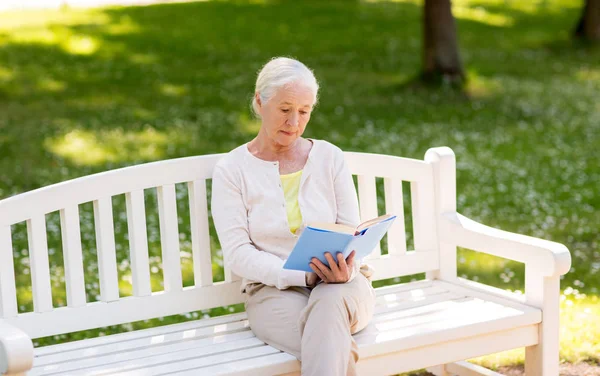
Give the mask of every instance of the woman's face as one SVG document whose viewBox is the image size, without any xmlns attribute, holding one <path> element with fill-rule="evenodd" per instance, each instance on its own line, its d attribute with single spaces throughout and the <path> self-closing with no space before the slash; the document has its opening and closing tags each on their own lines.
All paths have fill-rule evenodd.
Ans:
<svg viewBox="0 0 600 376">
<path fill-rule="evenodd" d="M 311 89 L 298 83 L 292 83 L 280 88 L 273 97 L 264 104 L 262 104 L 258 95 L 256 95 L 260 114 L 262 119 L 262 127 L 271 141 L 282 146 L 290 146 L 296 139 L 302 135 L 309 120 L 314 102 L 314 95 Z"/>
</svg>

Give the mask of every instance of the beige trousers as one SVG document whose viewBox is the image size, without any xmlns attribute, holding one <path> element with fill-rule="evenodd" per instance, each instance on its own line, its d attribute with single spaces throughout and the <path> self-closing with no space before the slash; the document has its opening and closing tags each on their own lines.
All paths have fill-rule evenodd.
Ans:
<svg viewBox="0 0 600 376">
<path fill-rule="evenodd" d="M 373 315 L 375 303 L 375 293 L 370 281 L 361 272 L 351 282 L 343 284 L 329 284 L 321 283 L 312 289 L 305 287 L 294 287 L 282 290 L 259 283 L 247 286 L 245 306 L 251 329 L 257 337 L 269 345 L 293 355 L 301 361 L 301 372 L 303 376 L 319 376 L 328 375 L 337 376 L 356 375 L 356 363 L 358 359 L 358 349 L 352 335 L 366 327 Z"/>
</svg>

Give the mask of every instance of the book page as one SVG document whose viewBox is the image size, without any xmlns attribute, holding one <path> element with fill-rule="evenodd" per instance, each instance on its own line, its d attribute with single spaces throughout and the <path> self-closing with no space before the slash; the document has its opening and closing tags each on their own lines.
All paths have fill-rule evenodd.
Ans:
<svg viewBox="0 0 600 376">
<path fill-rule="evenodd" d="M 323 222 L 314 222 L 308 224 L 308 227 L 329 231 L 342 233 L 354 235 L 355 233 L 355 228 L 346 225 L 338 224 Z"/>
<path fill-rule="evenodd" d="M 394 215 L 389 214 L 385 214 L 376 218 L 366 221 L 362 223 L 356 228 L 356 232 L 359 232 L 373 225 L 381 222 L 393 216 Z"/>
</svg>

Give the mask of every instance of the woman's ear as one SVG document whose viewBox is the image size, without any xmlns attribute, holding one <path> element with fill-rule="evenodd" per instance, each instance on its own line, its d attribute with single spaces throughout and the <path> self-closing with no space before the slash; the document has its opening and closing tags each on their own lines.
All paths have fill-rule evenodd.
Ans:
<svg viewBox="0 0 600 376">
<path fill-rule="evenodd" d="M 262 104 L 260 96 L 261 95 L 257 92 L 255 92 L 255 101 L 257 105 L 258 109 L 260 109 L 262 108 Z"/>
</svg>

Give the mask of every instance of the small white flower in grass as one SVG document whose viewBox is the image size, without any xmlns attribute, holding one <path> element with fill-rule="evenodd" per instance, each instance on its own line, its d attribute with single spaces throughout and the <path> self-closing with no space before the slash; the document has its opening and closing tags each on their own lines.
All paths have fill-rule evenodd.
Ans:
<svg viewBox="0 0 600 376">
<path fill-rule="evenodd" d="M 564 291 L 564 295 L 568 295 L 572 294 L 574 290 L 573 289 L 573 288 L 569 286 L 570 287 L 567 287 Z"/>
</svg>

